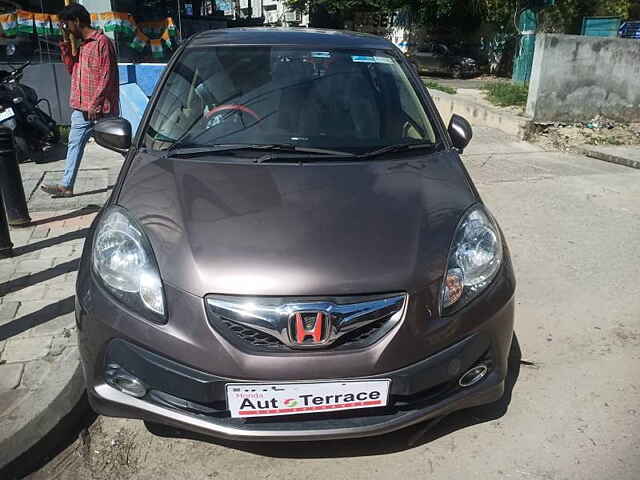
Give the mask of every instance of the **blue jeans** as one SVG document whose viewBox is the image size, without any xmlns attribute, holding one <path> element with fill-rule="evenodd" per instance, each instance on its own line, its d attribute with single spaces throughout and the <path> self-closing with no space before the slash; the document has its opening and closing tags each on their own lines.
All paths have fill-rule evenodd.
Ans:
<svg viewBox="0 0 640 480">
<path fill-rule="evenodd" d="M 71 116 L 71 125 L 69 134 L 68 147 L 62 186 L 69 189 L 73 188 L 83 155 L 85 147 L 92 133 L 94 122 L 84 119 L 83 112 L 74 109 Z"/>
</svg>

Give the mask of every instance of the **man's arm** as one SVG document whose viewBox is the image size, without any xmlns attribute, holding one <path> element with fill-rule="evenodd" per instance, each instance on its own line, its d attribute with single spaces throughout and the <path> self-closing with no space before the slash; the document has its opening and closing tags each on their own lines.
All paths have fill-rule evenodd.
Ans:
<svg viewBox="0 0 640 480">
<path fill-rule="evenodd" d="M 91 120 L 96 120 L 102 112 L 105 99 L 105 93 L 115 74 L 116 62 L 116 53 L 113 44 L 106 36 L 102 36 L 98 41 L 98 58 L 97 76 L 96 95 L 90 107 L 88 114 Z"/>
<path fill-rule="evenodd" d="M 69 36 L 66 31 L 63 31 L 63 41 L 59 43 L 61 54 L 62 61 L 65 65 L 69 73 L 72 74 L 74 66 L 78 60 L 77 55 L 75 56 L 73 55 L 73 51 Z"/>
</svg>

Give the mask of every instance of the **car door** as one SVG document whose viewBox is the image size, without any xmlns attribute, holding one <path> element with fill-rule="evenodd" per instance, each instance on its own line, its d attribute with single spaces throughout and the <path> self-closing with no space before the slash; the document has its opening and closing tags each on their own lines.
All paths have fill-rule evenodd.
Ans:
<svg viewBox="0 0 640 480">
<path fill-rule="evenodd" d="M 438 63 L 434 51 L 432 42 L 429 42 L 418 48 L 418 50 L 415 56 L 416 63 L 421 71 L 432 72 L 438 71 Z"/>
<path fill-rule="evenodd" d="M 441 43 L 434 43 L 432 46 L 433 53 L 433 57 L 434 69 L 439 72 L 444 72 L 448 71 L 450 58 L 451 54 L 447 46 Z"/>
</svg>

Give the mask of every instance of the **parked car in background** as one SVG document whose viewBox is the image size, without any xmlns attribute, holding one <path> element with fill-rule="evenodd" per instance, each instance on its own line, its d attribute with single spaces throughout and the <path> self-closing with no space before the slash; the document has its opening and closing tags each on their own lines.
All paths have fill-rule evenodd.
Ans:
<svg viewBox="0 0 640 480">
<path fill-rule="evenodd" d="M 419 46 L 407 54 L 408 58 L 416 67 L 419 72 L 424 73 L 434 73 L 451 75 L 455 78 L 471 77 L 480 74 L 479 62 L 475 59 L 465 55 L 457 49 L 442 42 L 430 41 Z"/>
<path fill-rule="evenodd" d="M 458 410 L 499 400 L 503 395 L 513 331 L 515 279 L 507 246 L 498 224 L 481 199 L 458 155 L 472 138 L 470 123 L 455 115 L 446 129 L 428 92 L 403 55 L 388 40 L 370 35 L 307 29 L 234 29 L 199 33 L 175 54 L 151 100 L 134 142 L 126 119 L 108 119 L 97 124 L 94 134 L 97 144 L 128 154 L 114 192 L 88 233 L 78 273 L 76 307 L 80 349 L 89 400 L 96 411 L 105 415 L 139 418 L 219 437 L 253 441 L 334 439 L 382 434 Z"/>
</svg>

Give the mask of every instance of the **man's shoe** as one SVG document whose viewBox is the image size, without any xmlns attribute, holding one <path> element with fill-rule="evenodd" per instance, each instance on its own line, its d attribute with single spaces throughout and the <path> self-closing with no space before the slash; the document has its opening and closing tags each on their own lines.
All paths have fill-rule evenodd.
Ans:
<svg viewBox="0 0 640 480">
<path fill-rule="evenodd" d="M 73 190 L 64 187 L 59 185 L 42 185 L 41 190 L 50 195 L 54 198 L 65 198 L 73 196 Z"/>
</svg>

